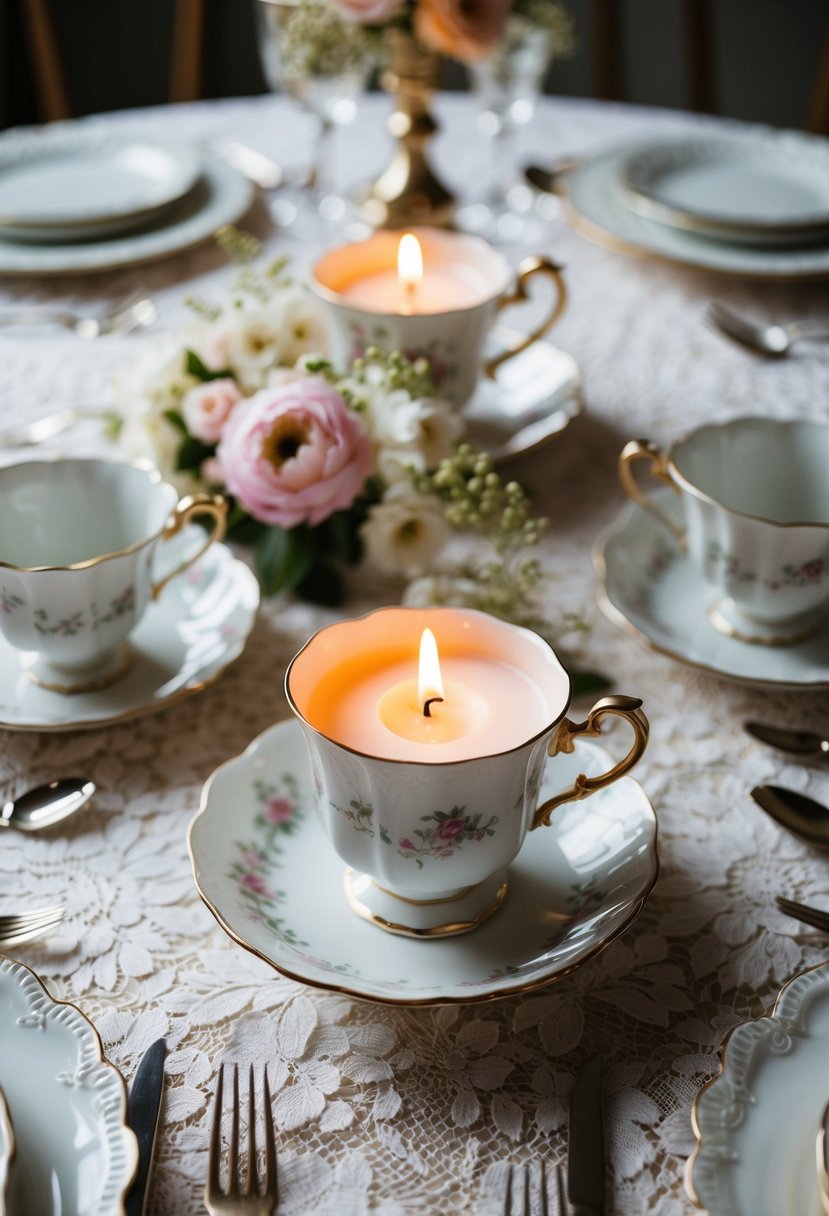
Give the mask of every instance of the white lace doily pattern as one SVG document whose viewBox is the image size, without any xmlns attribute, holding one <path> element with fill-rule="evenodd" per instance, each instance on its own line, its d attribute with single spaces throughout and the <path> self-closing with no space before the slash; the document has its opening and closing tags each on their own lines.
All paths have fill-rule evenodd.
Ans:
<svg viewBox="0 0 829 1216">
<path fill-rule="evenodd" d="M 765 692 L 728 683 L 645 650 L 602 616 L 595 601 L 590 545 L 623 504 L 614 465 L 625 440 L 642 436 L 664 442 L 698 422 L 747 413 L 824 418 L 829 400 L 829 356 L 805 345 L 790 359 L 768 363 L 726 342 L 703 324 L 704 304 L 714 296 L 760 314 L 829 320 L 829 300 L 820 284 L 745 284 L 620 255 L 588 242 L 557 220 L 544 250 L 563 264 L 572 299 L 555 339 L 578 360 L 584 374 L 586 411 L 549 446 L 514 466 L 554 522 L 545 545 L 552 607 L 580 609 L 590 626 L 577 662 L 609 674 L 617 689 L 642 697 L 652 723 L 651 744 L 636 774 L 656 806 L 660 828 L 661 877 L 643 913 L 628 933 L 558 986 L 484 1006 L 421 1008 L 384 1007 L 305 988 L 278 975 L 229 941 L 197 898 L 185 844 L 185 832 L 209 772 L 287 712 L 281 685 L 286 661 L 330 614 L 290 602 L 265 602 L 244 654 L 214 687 L 162 713 L 104 730 L 63 734 L 4 734 L 4 796 L 64 773 L 87 773 L 100 787 L 93 805 L 62 831 L 38 838 L 7 832 L 0 848 L 0 888 L 4 905 L 65 903 L 68 914 L 59 934 L 20 950 L 19 957 L 95 1022 L 109 1057 L 130 1078 L 144 1049 L 162 1033 L 169 1040 L 168 1085 L 149 1211 L 156 1216 L 185 1216 L 202 1210 L 210 1099 L 219 1059 L 270 1061 L 278 1127 L 284 1216 L 464 1215 L 493 1208 L 507 1160 L 565 1156 L 569 1091 L 583 1060 L 598 1051 L 605 1058 L 613 1214 L 679 1216 L 692 1210 L 681 1179 L 693 1142 L 689 1109 L 699 1085 L 717 1071 L 717 1048 L 730 1026 L 767 1009 L 784 980 L 823 957 L 826 943 L 775 910 L 776 893 L 819 902 L 829 895 L 825 860 L 777 829 L 747 797 L 751 786 L 769 778 L 829 800 L 826 773 L 787 765 L 745 736 L 740 723 L 750 716 L 799 726 L 827 725 L 829 693 Z M 148 334 L 83 343 L 68 332 L 4 330 L 0 332 L 0 427 L 62 405 L 95 406 L 108 402 L 110 380 L 153 336 Z M 64 280 L 8 281 L 0 303 L 57 301 L 91 310 L 139 280 L 158 297 L 161 328 L 182 322 L 187 295 L 219 293 L 228 273 L 219 253 L 209 245 L 136 270 Z M 109 116 L 104 125 L 198 142 L 233 136 L 293 164 L 303 158 L 309 129 L 287 102 L 268 97 Z M 689 129 L 691 118 L 599 104 L 549 101 L 526 131 L 523 159 L 543 162 L 656 130 Z M 437 159 L 447 180 L 462 191 L 477 178 L 484 158 L 469 98 L 441 98 Z M 346 137 L 343 161 L 351 178 L 369 177 L 385 163 L 384 100 L 369 99 Z M 304 266 L 314 252 L 269 231 L 261 206 L 248 225 Z M 49 445 L 52 450 L 91 450 L 102 442 L 93 424 L 77 427 Z M 370 584 L 355 579 L 351 613 L 382 603 Z"/>
</svg>

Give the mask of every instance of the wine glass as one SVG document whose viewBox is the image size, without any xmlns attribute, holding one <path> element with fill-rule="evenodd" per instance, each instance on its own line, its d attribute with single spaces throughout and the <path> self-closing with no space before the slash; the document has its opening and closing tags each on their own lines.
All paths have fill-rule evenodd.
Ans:
<svg viewBox="0 0 829 1216">
<path fill-rule="evenodd" d="M 256 7 L 259 54 L 267 82 L 272 91 L 290 94 L 318 123 L 312 162 L 304 182 L 282 189 L 269 205 L 276 221 L 301 239 L 324 240 L 337 228 L 357 218 L 355 206 L 341 192 L 338 129 L 354 120 L 358 98 L 364 90 L 372 62 L 365 36 L 359 26 L 344 21 L 333 6 L 321 0 L 254 0 Z"/>
<path fill-rule="evenodd" d="M 544 235 L 545 220 L 534 211 L 534 193 L 519 177 L 514 156 L 517 133 L 532 119 L 546 70 L 552 56 L 554 41 L 550 29 L 518 18 L 510 18 L 500 43 L 483 60 L 469 65 L 474 88 L 479 98 L 478 126 L 489 137 L 491 150 L 489 185 L 482 197 L 471 200 L 458 209 L 457 220 L 459 227 L 495 242 L 512 243 L 532 243 Z"/>
</svg>

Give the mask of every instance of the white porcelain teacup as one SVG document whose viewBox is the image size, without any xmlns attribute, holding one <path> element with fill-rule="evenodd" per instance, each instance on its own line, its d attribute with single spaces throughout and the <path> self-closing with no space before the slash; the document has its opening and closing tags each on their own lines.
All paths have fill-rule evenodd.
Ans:
<svg viewBox="0 0 829 1216">
<path fill-rule="evenodd" d="M 730 421 L 702 426 L 663 451 L 646 439 L 630 441 L 619 457 L 620 480 L 628 494 L 669 528 L 717 594 L 709 608 L 710 621 L 719 631 L 746 642 L 767 645 L 794 644 L 819 628 L 825 618 L 829 596 L 829 425 L 802 420 L 782 421 L 747 416 Z M 647 498 L 633 476 L 632 464 L 646 458 L 655 477 L 672 488 L 681 499 L 684 523 L 679 523 Z"/>
<path fill-rule="evenodd" d="M 0 632 L 21 655 L 25 671 L 35 682 L 55 691 L 74 693 L 104 687 L 128 670 L 131 654 L 126 638 L 139 622 L 149 602 L 160 594 L 167 582 L 188 567 L 212 543 L 225 535 L 226 501 L 219 496 L 195 495 L 179 500 L 177 491 L 150 464 L 66 458 L 23 462 L 0 469 Z M 210 534 L 196 540 L 187 560 L 166 571 L 156 569 L 157 550 L 192 518 L 208 515 L 214 523 Z"/>
<path fill-rule="evenodd" d="M 410 229 L 421 244 L 427 296 L 422 311 L 405 311 L 405 299 L 389 297 L 389 278 L 393 290 L 401 233 L 383 230 L 364 241 L 331 249 L 314 265 L 311 285 L 316 294 L 327 304 L 332 324 L 332 357 L 339 366 L 346 366 L 371 346 L 428 359 L 439 396 L 459 408 L 470 399 L 482 373 L 493 377 L 498 367 L 545 334 L 557 322 L 566 304 L 566 290 L 560 268 L 544 257 L 528 257 L 514 273 L 506 259 L 480 238 L 425 228 Z M 485 360 L 484 346 L 502 310 L 527 300 L 526 284 L 534 277 L 548 277 L 555 286 L 555 298 L 546 317 L 511 347 Z"/>
<path fill-rule="evenodd" d="M 310 756 L 317 809 L 339 856 L 346 862 L 346 894 L 354 912 L 389 932 L 418 937 L 446 936 L 472 930 L 499 907 L 507 892 L 507 869 L 531 829 L 550 822 L 551 812 L 563 802 L 582 799 L 624 775 L 643 754 L 649 726 L 638 699 L 616 695 L 598 700 L 583 723 L 565 718 L 571 697 L 571 679 L 551 647 L 536 634 L 477 611 L 453 608 L 389 608 L 321 629 L 293 659 L 286 672 L 286 695 L 303 728 Z M 538 795 L 547 757 L 572 750 L 577 737 L 598 735 L 606 717 L 622 717 L 634 731 L 634 741 L 627 755 L 605 773 L 591 777 L 580 775 L 574 785 L 538 805 Z M 425 627 L 434 631 L 444 672 L 444 700 L 431 706 L 438 739 L 431 739 L 417 704 L 413 720 L 385 716 L 389 705 L 405 708 L 406 674 L 416 669 L 419 642 Z M 439 732 L 454 722 L 463 722 L 463 733 L 445 741 Z M 395 723 L 407 733 L 401 739 L 387 723 Z"/>
</svg>

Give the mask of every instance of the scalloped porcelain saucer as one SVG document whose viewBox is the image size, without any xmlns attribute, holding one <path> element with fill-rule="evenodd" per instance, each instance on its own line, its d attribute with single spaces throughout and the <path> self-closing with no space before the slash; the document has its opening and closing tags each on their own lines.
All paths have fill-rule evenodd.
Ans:
<svg viewBox="0 0 829 1216">
<path fill-rule="evenodd" d="M 124 1196 L 139 1163 L 136 1139 L 126 1120 L 126 1088 L 120 1073 L 103 1056 L 100 1038 L 92 1025 L 75 1005 L 54 1001 L 33 971 L 10 958 L 0 958 L 0 1082 L 14 1129 L 15 1156 L 7 1190 L 8 1212 L 53 1216 L 122 1216 Z"/>
<path fill-rule="evenodd" d="M 358 918 L 348 907 L 344 886 L 345 864 L 335 853 L 313 809 L 312 773 L 298 722 L 277 723 L 214 773 L 204 788 L 200 810 L 189 827 L 188 842 L 198 892 L 230 937 L 284 974 L 303 983 L 381 1002 L 410 1005 L 477 1002 L 530 990 L 564 977 L 615 939 L 635 920 L 657 878 L 656 816 L 648 799 L 637 781 L 626 777 L 579 803 L 564 804 L 554 815 L 551 827 L 531 832 L 509 870 L 509 889 L 503 906 L 484 924 L 467 935 L 428 941 L 390 935 Z M 574 754 L 548 759 L 539 799 L 572 782 L 579 772 L 598 773 L 608 768 L 609 755 L 596 744 L 579 742 Z"/>
<path fill-rule="evenodd" d="M 820 1216 L 821 1210 L 816 1164 L 816 1139 L 829 1093 L 829 962 L 796 975 L 780 991 L 771 1015 L 735 1026 L 722 1047 L 721 1073 L 700 1090 L 694 1105 L 693 1120 L 698 1143 L 686 1172 L 686 1186 L 693 1201 L 714 1216 Z"/>
<path fill-rule="evenodd" d="M 213 544 L 193 566 L 169 583 L 158 600 L 150 605 L 128 641 L 133 661 L 125 675 L 106 688 L 68 695 L 36 685 L 27 677 L 25 668 L 33 664 L 35 656 L 17 651 L 0 635 L 0 729 L 36 731 L 61 731 L 105 726 L 165 708 L 213 683 L 242 652 L 254 622 L 259 602 L 259 588 L 255 576 L 224 544 Z M 168 544 L 170 565 L 193 548 L 194 530 L 186 529 Z"/>
<path fill-rule="evenodd" d="M 598 578 L 598 603 L 607 616 L 645 645 L 676 660 L 738 682 L 793 688 L 829 688 L 829 613 L 819 631 L 796 645 L 776 647 L 752 644 L 722 634 L 709 622 L 709 610 L 718 593 L 705 581 L 664 525 L 635 503 L 627 503 L 614 523 L 597 540 L 592 554 Z M 678 520 L 680 508 L 675 494 L 666 488 L 650 495 L 660 509 Z"/>
</svg>

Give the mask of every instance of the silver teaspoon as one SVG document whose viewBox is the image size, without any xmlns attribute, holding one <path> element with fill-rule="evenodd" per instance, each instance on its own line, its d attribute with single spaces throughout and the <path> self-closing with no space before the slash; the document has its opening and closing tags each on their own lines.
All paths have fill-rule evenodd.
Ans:
<svg viewBox="0 0 829 1216">
<path fill-rule="evenodd" d="M 748 721 L 743 724 L 746 732 L 761 742 L 791 756 L 803 759 L 829 758 L 829 740 L 815 732 L 797 729 L 778 727 L 754 721 Z"/>
<path fill-rule="evenodd" d="M 0 810 L 0 828 L 10 827 L 29 832 L 34 832 L 51 827 L 66 819 L 82 808 L 97 790 L 93 781 L 83 778 L 71 777 L 57 780 L 30 790 L 17 798 L 6 802 Z"/>
<path fill-rule="evenodd" d="M 760 785 L 751 790 L 752 799 L 783 828 L 806 843 L 818 848 L 829 848 L 829 808 L 805 795 L 793 790 L 773 785 Z"/>
</svg>

